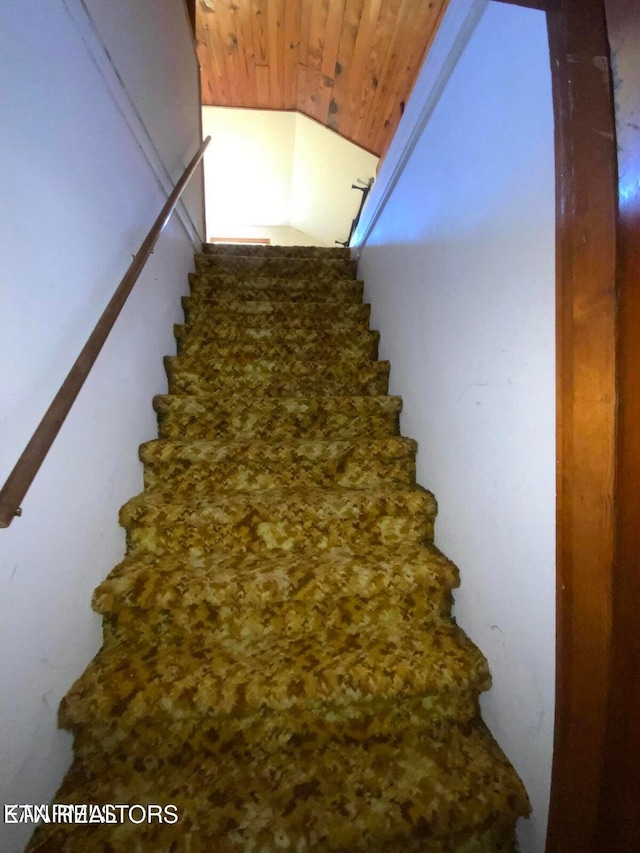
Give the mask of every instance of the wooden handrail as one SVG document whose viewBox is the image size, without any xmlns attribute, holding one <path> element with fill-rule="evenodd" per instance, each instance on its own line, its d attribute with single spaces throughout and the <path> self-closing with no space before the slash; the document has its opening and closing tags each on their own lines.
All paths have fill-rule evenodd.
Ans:
<svg viewBox="0 0 640 853">
<path fill-rule="evenodd" d="M 48 452 L 86 379 L 142 270 L 154 248 L 157 241 L 173 212 L 187 184 L 199 164 L 210 141 L 208 136 L 189 163 L 154 223 L 83 348 L 0 492 L 0 528 L 8 528 L 14 517 L 22 515 L 20 505 Z"/>
</svg>

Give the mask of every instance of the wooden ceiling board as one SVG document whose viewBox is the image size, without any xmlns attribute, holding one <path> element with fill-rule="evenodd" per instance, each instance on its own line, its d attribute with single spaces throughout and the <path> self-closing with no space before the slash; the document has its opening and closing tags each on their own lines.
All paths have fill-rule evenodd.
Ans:
<svg viewBox="0 0 640 853">
<path fill-rule="evenodd" d="M 385 109 L 390 95 L 397 96 L 397 90 L 395 84 L 397 83 L 396 72 L 403 54 L 403 47 L 401 34 L 411 19 L 412 0 L 397 0 L 393 3 L 389 2 L 387 7 L 393 7 L 394 19 L 397 23 L 392 36 L 386 38 L 379 59 L 378 72 L 372 82 L 374 90 L 373 95 L 373 102 L 369 106 L 364 118 L 364 128 L 360 131 L 371 140 L 374 147 L 382 145 L 378 136 L 385 138 L 389 127 L 388 116 Z M 401 114 L 400 104 L 403 98 L 395 103 L 396 111 Z"/>
<path fill-rule="evenodd" d="M 387 149 L 401 115 L 401 104 L 406 101 L 449 0 L 197 0 L 196 34 L 202 79 L 203 104 L 208 105 L 285 110 L 298 110 L 378 156 Z"/>
<path fill-rule="evenodd" d="M 326 121 L 327 126 L 348 137 L 345 129 L 339 128 L 338 112 L 344 115 L 341 108 L 348 96 L 349 74 L 349 64 L 354 51 L 364 7 L 365 0 L 346 0 L 344 8 L 342 25 L 338 47 L 337 58 L 334 71 L 334 80 L 332 96 L 328 115 Z"/>
<path fill-rule="evenodd" d="M 267 37 L 265 24 L 267 19 L 268 0 L 250 0 L 248 11 L 251 23 L 253 53 L 254 63 L 256 67 L 261 67 L 268 66 Z"/>
<path fill-rule="evenodd" d="M 341 33 L 342 31 L 345 6 L 345 0 L 329 0 L 322 57 L 321 72 L 330 78 L 335 78 L 335 66 L 337 59 Z"/>
<path fill-rule="evenodd" d="M 413 3 L 409 0 L 405 0 L 405 7 L 409 7 L 408 22 L 412 22 L 424 32 L 428 32 L 429 36 L 423 45 L 416 44 L 413 54 L 404 53 L 402 44 L 397 45 L 397 54 L 393 63 L 394 73 L 390 77 L 388 91 L 376 106 L 375 111 L 379 118 L 372 132 L 373 143 L 384 157 L 401 116 L 403 109 L 439 26 L 446 7 L 446 2 L 437 9 L 431 3 L 423 8 L 423 14 L 416 23 L 412 14 Z M 398 101 L 397 92 L 404 92 L 405 96 Z M 377 130 L 377 137 L 373 135 Z"/>
<path fill-rule="evenodd" d="M 369 138 L 373 136 L 377 127 L 381 124 L 378 112 L 381 81 L 390 78 L 390 59 L 393 45 L 396 39 L 399 28 L 394 28 L 394 22 L 401 20 L 402 0 L 387 0 L 380 11 L 363 79 L 360 102 L 353 104 L 351 108 L 354 124 L 353 131 L 356 136 Z M 395 38 L 389 38 L 389 33 L 395 33 Z"/>
<path fill-rule="evenodd" d="M 302 49 L 299 53 L 297 89 L 297 100 L 294 108 L 319 121 L 327 111 L 333 83 L 333 79 L 326 79 L 322 73 L 323 46 L 328 9 L 328 0 L 309 0 L 301 3 L 302 11 L 300 32 Z"/>
<path fill-rule="evenodd" d="M 284 28 L 283 32 L 284 44 L 283 48 L 284 66 L 284 87 L 285 109 L 291 110 L 296 108 L 298 96 L 298 78 L 299 42 L 301 11 L 300 4 L 284 1 Z"/>
<path fill-rule="evenodd" d="M 314 0 L 299 0 L 299 5 L 301 10 L 300 15 L 300 30 L 299 37 L 298 60 L 300 64 L 307 66 L 308 62 L 310 25 Z"/>
<path fill-rule="evenodd" d="M 347 68 L 348 83 L 344 101 L 333 114 L 333 119 L 337 130 L 344 126 L 344 131 L 351 137 L 355 137 L 358 119 L 359 107 L 363 99 L 366 87 L 369 82 L 365 75 L 368 60 L 370 59 L 382 0 L 367 0 L 362 14 L 352 55 Z"/>
</svg>

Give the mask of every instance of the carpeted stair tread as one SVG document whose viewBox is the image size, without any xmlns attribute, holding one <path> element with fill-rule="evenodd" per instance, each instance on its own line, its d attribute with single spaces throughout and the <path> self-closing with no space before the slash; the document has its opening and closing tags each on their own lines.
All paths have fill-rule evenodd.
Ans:
<svg viewBox="0 0 640 853">
<path fill-rule="evenodd" d="M 146 489 L 171 493 L 174 501 L 179 493 L 187 501 L 192 494 L 207 492 L 259 490 L 288 487 L 324 487 L 375 488 L 384 485 L 410 485 L 415 482 L 415 463 L 416 443 L 408 439 L 394 437 L 385 439 L 353 441 L 326 440 L 254 441 L 216 442 L 206 441 L 184 442 L 156 440 L 141 445 L 140 458 L 145 467 L 144 480 Z"/>
<path fill-rule="evenodd" d="M 412 596 L 428 599 L 443 591 L 447 594 L 459 584 L 457 567 L 432 544 L 414 545 L 403 544 L 394 549 L 373 547 L 356 549 L 338 548 L 294 554 L 279 552 L 240 555 L 225 553 L 189 558 L 185 555 L 160 558 L 144 554 L 125 558 L 96 589 L 93 600 L 94 610 L 104 614 L 115 613 L 124 607 L 135 608 L 137 612 L 149 610 L 172 611 L 175 605 L 191 606 L 206 602 L 210 607 L 247 614 L 265 605 L 277 607 L 296 601 L 314 607 L 321 603 L 345 597 L 394 599 Z"/>
<path fill-rule="evenodd" d="M 348 439 L 369 437 L 380 438 L 398 434 L 398 420 L 402 405 L 401 399 L 395 396 L 275 397 L 257 399 L 255 395 L 235 394 L 223 400 L 216 394 L 205 395 L 155 395 L 153 405 L 159 419 L 159 433 L 162 438 L 212 439 L 217 440 L 283 439 L 305 437 L 309 439 L 324 438 Z"/>
<path fill-rule="evenodd" d="M 340 279 L 325 281 L 313 281 L 302 279 L 280 278 L 250 278 L 220 274 L 212 276 L 192 273 L 189 277 L 191 297 L 195 300 L 205 299 L 218 300 L 222 302 L 245 301 L 316 302 L 355 304 L 361 304 L 364 284 L 362 280 Z"/>
<path fill-rule="evenodd" d="M 308 360 L 347 359 L 377 359 L 379 333 L 362 328 L 351 332 L 335 331 L 329 329 L 313 330 L 290 328 L 282 330 L 278 329 L 243 327 L 205 327 L 176 325 L 173 330 L 178 343 L 178 353 L 190 354 L 205 354 L 211 357 L 261 358 L 292 357 Z"/>
<path fill-rule="evenodd" d="M 214 301 L 196 300 L 190 297 L 182 297 L 182 303 L 188 323 L 204 323 L 274 328 L 330 328 L 335 329 L 368 328 L 370 316 L 370 306 L 366 304 L 351 305 L 347 304 L 336 307 L 336 303 L 326 302 L 311 303 L 266 301 L 234 302 L 226 306 Z"/>
<path fill-rule="evenodd" d="M 419 546 L 401 546 L 393 551 L 374 547 L 357 552 L 339 548 L 302 554 L 247 555 L 243 558 L 216 555 L 190 560 L 181 555 L 169 558 L 129 557 L 116 567 L 94 593 L 93 609 L 109 618 L 111 629 L 134 636 L 144 630 L 160 633 L 189 633 L 194 627 L 204 623 L 221 635 L 237 638 L 270 634 L 309 634 L 327 626 L 347 630 L 362 624 L 395 625 L 410 621 L 424 626 L 450 613 L 451 590 L 458 585 L 458 569 L 433 546 Z"/>
<path fill-rule="evenodd" d="M 353 260 L 344 258 L 294 258 L 243 256 L 231 256 L 225 257 L 204 253 L 195 255 L 195 266 L 197 274 L 228 274 L 261 277 L 296 278 L 307 277 L 314 281 L 356 278 L 357 263 Z"/>
<path fill-rule="evenodd" d="M 255 341 L 243 346 L 237 342 L 226 344 L 213 340 L 199 340 L 193 335 L 191 343 L 184 347 L 180 346 L 177 356 L 165 356 L 165 363 L 179 366 L 184 363 L 203 372 L 233 364 L 235 369 L 242 365 L 268 371 L 270 363 L 274 365 L 273 371 L 281 373 L 295 371 L 302 372 L 312 370 L 315 364 L 319 372 L 324 367 L 334 375 L 365 369 L 371 370 L 374 363 L 378 363 L 375 340 L 354 340 L 352 345 L 342 345 L 340 341 L 332 346 L 326 342 L 314 345 L 313 342 L 287 341 L 286 336 L 281 334 L 278 347 L 269 342 L 256 345 Z"/>
<path fill-rule="evenodd" d="M 257 381 L 279 375 L 304 376 L 316 372 L 324 376 L 338 376 L 342 374 L 354 374 L 372 372 L 377 373 L 389 371 L 390 365 L 389 361 L 377 361 L 372 364 L 371 359 L 354 359 L 346 364 L 342 362 L 335 366 L 333 359 L 325 359 L 318 361 L 301 359 L 293 361 L 289 358 L 276 355 L 266 358 L 219 357 L 215 356 L 205 360 L 197 353 L 193 355 L 185 354 L 164 357 L 164 363 L 171 372 L 176 373 L 182 370 L 202 369 L 209 373 L 228 373 L 237 376 L 247 375 L 255 377 Z"/>
<path fill-rule="evenodd" d="M 435 584 L 420 597 L 407 593 L 387 599 L 382 596 L 361 597 L 348 594 L 348 590 L 337 590 L 332 601 L 326 598 L 312 604 L 302 600 L 291 600 L 286 603 L 265 601 L 245 611 L 238 602 L 220 608 L 206 599 L 206 590 L 191 577 L 181 580 L 186 599 L 171 613 L 159 605 L 151 609 L 119 606 L 112 614 L 105 614 L 104 639 L 106 644 L 117 642 L 142 645 L 169 644 L 193 633 L 194 625 L 206 622 L 209 635 L 220 643 L 250 639 L 255 643 L 268 642 L 272 638 L 309 636 L 325 630 L 359 630 L 363 627 L 397 625 L 425 629 L 450 614 L 451 595 Z M 157 590 L 170 596 L 170 590 Z"/>
<path fill-rule="evenodd" d="M 304 396 L 315 394 L 327 396 L 338 395 L 342 396 L 383 395 L 387 392 L 390 366 L 388 361 L 353 360 L 345 362 L 332 360 L 328 361 L 295 361 L 289 358 L 271 359 L 211 358 L 198 354 L 192 356 L 191 355 L 165 356 L 164 363 L 169 382 L 169 393 L 192 395 L 216 393 L 227 396 L 237 394 L 255 393 L 263 397 L 281 397 Z"/>
<path fill-rule="evenodd" d="M 315 489 L 274 489 L 261 492 L 222 492 L 214 498 L 195 497 L 188 503 L 169 503 L 162 494 L 144 492 L 126 503 L 120 511 L 120 522 L 127 531 L 128 554 L 143 551 L 154 553 L 188 553 L 195 556 L 233 547 L 241 551 L 261 551 L 266 550 L 302 551 L 306 549 L 340 547 L 356 542 L 366 545 L 386 545 L 392 547 L 405 543 L 423 543 L 432 541 L 436 504 L 433 494 L 417 487 L 391 490 Z"/>
<path fill-rule="evenodd" d="M 184 345 L 192 338 L 194 343 L 208 344 L 217 342 L 242 345 L 250 343 L 271 344 L 276 348 L 283 342 L 296 342 L 302 345 L 309 343 L 331 347 L 349 346 L 353 340 L 367 342 L 373 341 L 377 344 L 380 338 L 379 331 L 358 326 L 351 329 L 338 328 L 334 329 L 329 327 L 314 329 L 249 326 L 245 324 L 226 324 L 213 327 L 207 324 L 190 325 L 186 324 L 174 324 L 174 337 Z"/>
<path fill-rule="evenodd" d="M 350 249 L 341 247 L 261 245 L 251 244 L 234 244 L 208 243 L 203 246 L 203 251 L 208 254 L 222 256 L 285 257 L 293 258 L 298 257 L 324 259 L 322 258 L 350 259 Z"/>
<path fill-rule="evenodd" d="M 253 638 L 219 641 L 209 635 L 206 624 L 194 629 L 193 634 L 171 644 L 143 645 L 104 645 L 62 701 L 60 715 L 63 725 L 71 729 L 81 725 L 92 732 L 92 723 L 128 732 L 145 721 L 150 727 L 178 731 L 184 720 L 284 712 L 294 709 L 325 717 L 347 706 L 416 697 L 422 702 L 426 717 L 440 714 L 460 697 L 463 704 L 491 685 L 485 658 L 454 623 L 443 620 L 426 631 L 399 626 L 362 626 L 358 632 L 331 630 L 307 637 L 270 637 L 262 646 Z"/>
<path fill-rule="evenodd" d="M 120 714 L 129 701 L 129 693 L 120 704 L 105 705 L 105 715 L 90 716 L 90 723 L 61 716 L 61 722 L 74 733 L 76 754 L 88 757 L 125 747 L 128 742 L 138 755 L 152 756 L 156 759 L 175 757 L 187 748 L 206 756 L 214 750 L 221 756 L 242 750 L 247 754 L 261 753 L 272 756 L 287 745 L 313 741 L 318 747 L 329 741 L 346 745 L 356 742 L 375 741 L 393 734 L 397 739 L 414 727 L 427 728 L 442 722 L 450 726 L 470 724 L 479 715 L 478 684 L 465 680 L 468 690 L 445 687 L 429 695 L 411 692 L 360 699 L 349 695 L 343 702 L 321 701 L 294 703 L 286 708 L 272 707 L 263 703 L 259 708 L 249 708 L 239 713 L 215 715 L 197 712 L 191 705 L 185 714 L 181 703 L 173 704 L 166 698 L 164 704 L 152 702 L 154 715 L 135 716 L 134 712 L 114 726 L 112 713 Z M 144 637 L 135 654 L 143 655 L 146 648 L 161 649 L 169 644 L 162 639 L 145 644 Z M 105 647 L 105 651 L 132 640 L 130 635 L 124 635 Z M 152 687 L 145 686 L 146 693 L 132 700 L 145 702 Z M 253 637 L 251 642 L 270 642 L 270 638 Z M 189 696 L 195 691 L 187 686 Z M 175 645 L 174 637 L 168 641 Z M 241 687 L 243 697 L 246 689 Z"/>
<path fill-rule="evenodd" d="M 175 824 L 152 822 L 141 835 L 140 827 L 127 821 L 120 826 L 82 824 L 41 826 L 31 853 L 132 853 L 276 853 L 284 849 L 297 853 L 501 853 L 516 853 L 512 815 L 530 811 L 526 794 L 497 745 L 481 721 L 471 727 L 407 732 L 403 738 L 381 738 L 370 743 L 290 745 L 268 759 L 260 752 L 239 751 L 213 758 L 186 750 L 171 761 L 154 761 L 151 756 L 141 759 L 123 749 L 118 755 L 96 757 L 90 762 L 77 759 L 63 781 L 59 802 L 125 803 L 176 803 L 181 819 Z"/>
</svg>

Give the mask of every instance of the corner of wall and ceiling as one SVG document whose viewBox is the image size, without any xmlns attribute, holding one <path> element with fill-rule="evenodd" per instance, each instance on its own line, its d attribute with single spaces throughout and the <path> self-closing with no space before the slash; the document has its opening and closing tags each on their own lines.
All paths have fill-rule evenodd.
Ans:
<svg viewBox="0 0 640 853">
<path fill-rule="evenodd" d="M 440 25 L 386 155 L 380 166 L 378 175 L 367 200 L 352 240 L 352 255 L 359 260 L 362 247 L 367 241 L 427 124 L 464 49 L 475 29 L 487 5 L 488 0 L 450 0 Z"/>
<path fill-rule="evenodd" d="M 102 40 L 83 0 L 63 0 L 64 7 L 78 30 L 94 64 L 104 80 L 111 97 L 124 118 L 135 140 L 146 159 L 164 195 L 168 198 L 176 183 L 169 173 L 154 143 L 113 62 L 109 52 Z M 176 208 L 178 218 L 195 251 L 200 251 L 204 237 L 193 221 L 182 200 Z"/>
</svg>

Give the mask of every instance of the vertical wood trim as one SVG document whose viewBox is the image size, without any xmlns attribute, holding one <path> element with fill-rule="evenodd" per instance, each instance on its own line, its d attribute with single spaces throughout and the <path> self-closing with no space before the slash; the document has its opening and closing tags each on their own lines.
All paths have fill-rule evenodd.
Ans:
<svg viewBox="0 0 640 853">
<path fill-rule="evenodd" d="M 602 782 L 610 666 L 614 540 L 614 480 L 616 408 L 616 176 L 614 122 L 608 47 L 603 0 L 558 0 L 548 12 L 555 117 L 557 196 L 558 473 L 557 478 L 557 656 L 555 740 L 547 853 L 596 853 L 597 814 Z"/>
<path fill-rule="evenodd" d="M 618 287 L 619 295 L 618 389 L 619 393 L 618 455 L 616 474 L 617 529 L 613 598 L 612 670 L 603 789 L 601 799 L 599 849 L 612 853 L 637 853 L 640 849 L 640 620 L 637 615 L 640 598 L 640 392 L 640 234 L 640 7 L 636 0 L 604 0 L 614 69 L 619 173 Z"/>
</svg>

